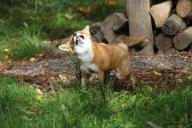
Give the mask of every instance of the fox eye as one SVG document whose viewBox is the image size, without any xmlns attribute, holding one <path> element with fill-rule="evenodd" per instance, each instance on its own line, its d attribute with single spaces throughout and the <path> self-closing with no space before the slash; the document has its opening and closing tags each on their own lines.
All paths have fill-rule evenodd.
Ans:
<svg viewBox="0 0 192 128">
<path fill-rule="evenodd" d="M 78 36 L 81 37 L 82 39 L 86 38 L 82 35 Z"/>
</svg>

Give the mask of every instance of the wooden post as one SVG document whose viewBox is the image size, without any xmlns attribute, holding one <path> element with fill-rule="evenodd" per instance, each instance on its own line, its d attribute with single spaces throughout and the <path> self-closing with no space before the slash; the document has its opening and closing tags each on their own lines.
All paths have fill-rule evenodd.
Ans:
<svg viewBox="0 0 192 128">
<path fill-rule="evenodd" d="M 130 36 L 143 36 L 149 39 L 150 40 L 148 44 L 145 47 L 142 52 L 145 55 L 150 55 L 154 54 L 153 48 L 154 44 L 154 40 L 152 28 L 151 19 L 149 12 L 150 8 L 150 0 L 127 0 L 127 11 L 129 23 L 129 32 Z"/>
</svg>

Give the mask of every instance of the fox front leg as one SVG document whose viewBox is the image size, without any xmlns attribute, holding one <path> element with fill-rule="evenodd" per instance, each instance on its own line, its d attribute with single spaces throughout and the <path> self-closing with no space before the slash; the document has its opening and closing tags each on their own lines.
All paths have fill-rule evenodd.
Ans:
<svg viewBox="0 0 192 128">
<path fill-rule="evenodd" d="M 90 75 L 82 71 L 81 72 L 81 84 L 83 87 L 86 86 L 89 76 Z"/>
</svg>

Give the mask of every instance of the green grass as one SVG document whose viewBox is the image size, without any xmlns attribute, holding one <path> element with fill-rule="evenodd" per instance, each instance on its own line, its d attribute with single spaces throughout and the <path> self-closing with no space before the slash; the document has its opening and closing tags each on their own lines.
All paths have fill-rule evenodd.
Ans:
<svg viewBox="0 0 192 128">
<path fill-rule="evenodd" d="M 121 1 L 119 0 L 117 4 L 115 5 L 109 5 L 104 2 L 104 0 L 96 0 L 92 1 L 82 0 L 77 1 L 65 0 L 60 0 L 56 1 L 50 0 L 32 0 L 28 1 L 12 0 L 6 0 L 8 1 L 4 1 L 0 2 L 0 4 L 5 6 L 0 6 L 0 11 L 1 9 L 0 15 L 0 21 L 7 23 L 12 26 L 14 26 L 19 29 L 22 29 L 26 24 L 30 29 L 32 25 L 33 26 L 37 26 L 37 29 L 40 25 L 42 28 L 42 33 L 46 33 L 47 34 L 49 38 L 57 38 L 62 36 L 63 35 L 67 36 L 68 35 L 69 35 L 75 31 L 80 29 L 84 27 L 85 25 L 90 24 L 94 22 L 103 21 L 103 19 L 109 15 L 114 12 L 122 12 L 126 13 L 126 9 L 125 4 Z M 81 8 L 88 8 L 86 7 L 91 7 L 91 12 L 87 14 L 81 11 L 78 10 Z"/>
<path fill-rule="evenodd" d="M 82 128 L 131 128 L 141 128 L 146 127 L 146 122 L 151 121 L 160 126 L 172 128 L 190 128 L 192 125 L 192 88 L 190 84 L 187 89 L 180 90 L 176 89 L 170 92 L 164 90 L 158 91 L 153 90 L 152 92 L 145 88 L 138 88 L 134 95 L 124 91 L 114 92 L 109 86 L 106 90 L 107 101 L 102 100 L 100 90 L 96 87 L 90 87 L 87 89 L 81 89 L 77 83 L 76 87 L 66 89 L 61 87 L 58 93 L 54 95 L 50 93 L 44 93 L 43 101 L 36 98 L 38 94 L 35 88 L 29 88 L 27 84 L 23 83 L 18 84 L 17 80 L 13 78 L 9 78 L 1 75 L 0 78 L 0 128 L 69 128 L 73 127 Z M 36 56 L 36 54 L 43 52 L 41 46 L 41 41 L 44 40 L 56 39 L 70 35 L 73 32 L 82 28 L 86 25 L 97 21 L 101 21 L 108 15 L 114 12 L 126 12 L 125 5 L 120 2 L 114 6 L 108 5 L 99 0 L 92 1 L 82 0 L 73 2 L 70 0 L 61 0 L 57 1 L 49 0 L 32 0 L 28 1 L 12 0 L 8 0 L 6 1 L 0 1 L 0 60 L 3 60 L 3 50 L 6 48 L 11 49 L 13 55 L 13 59 L 27 59 Z M 90 14 L 86 15 L 78 11 L 78 7 L 86 7 L 89 6 L 94 10 Z"/>
<path fill-rule="evenodd" d="M 38 53 L 42 53 L 43 51 L 41 44 L 42 41 L 40 37 L 40 32 L 37 33 L 33 32 L 21 31 L 17 36 L 16 34 L 16 39 L 7 41 L 9 42 L 9 46 L 11 50 L 12 51 L 14 56 L 12 57 L 15 59 L 28 59 L 33 56 L 37 55 Z"/>
<path fill-rule="evenodd" d="M 2 76 L 0 78 L 0 128 L 5 128 L 61 128 L 65 127 L 70 128 L 74 127 L 83 128 L 115 128 L 113 127 L 122 128 L 141 128 L 146 127 L 146 122 L 151 121 L 163 127 L 176 128 L 190 128 L 192 125 L 192 112 L 191 108 L 192 104 L 192 88 L 189 86 L 188 88 L 181 90 L 174 90 L 170 92 L 162 91 L 155 91 L 151 92 L 146 89 L 138 89 L 136 94 L 130 94 L 124 91 L 119 92 L 115 92 L 109 87 L 107 90 L 107 101 L 104 101 L 101 96 L 100 92 L 97 87 L 93 87 L 86 89 L 82 89 L 77 87 L 66 89 L 61 89 L 57 95 L 53 95 L 46 93 L 42 101 L 36 100 L 37 95 L 36 90 L 22 85 L 17 84 L 15 80 Z"/>
</svg>

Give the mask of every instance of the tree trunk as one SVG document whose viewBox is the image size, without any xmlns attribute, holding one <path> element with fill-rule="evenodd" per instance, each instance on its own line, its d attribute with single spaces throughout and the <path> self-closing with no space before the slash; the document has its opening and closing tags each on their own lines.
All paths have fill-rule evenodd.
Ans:
<svg viewBox="0 0 192 128">
<path fill-rule="evenodd" d="M 192 0 L 179 0 L 176 7 L 176 11 L 179 16 L 183 18 L 188 17 L 190 14 L 192 10 Z"/>
<path fill-rule="evenodd" d="M 154 44 L 154 40 L 152 28 L 150 14 L 149 15 L 150 5 L 150 0 L 127 0 L 127 11 L 129 23 L 129 32 L 130 36 L 142 36 L 148 38 L 150 40 L 146 46 L 143 50 L 143 54 L 148 55 L 154 54 L 153 48 Z"/>
<path fill-rule="evenodd" d="M 174 41 L 174 45 L 176 49 L 181 50 L 182 50 L 188 47 L 192 42 L 192 27 L 189 27 L 186 29 L 181 33 L 179 33 L 176 37 L 175 35 Z"/>
<path fill-rule="evenodd" d="M 154 20 L 156 27 L 159 28 L 163 26 L 163 25 L 166 21 L 169 16 L 172 6 L 172 1 L 168 1 L 158 4 L 152 6 L 150 10 L 150 14 L 151 14 Z"/>
</svg>

